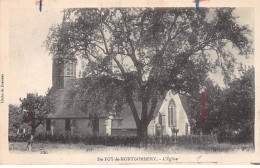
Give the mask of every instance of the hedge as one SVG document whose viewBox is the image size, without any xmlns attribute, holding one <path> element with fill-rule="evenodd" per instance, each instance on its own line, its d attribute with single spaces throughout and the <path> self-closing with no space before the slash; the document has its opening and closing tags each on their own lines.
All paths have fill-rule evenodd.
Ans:
<svg viewBox="0 0 260 168">
<path fill-rule="evenodd" d="M 43 142 L 64 143 L 80 143 L 78 142 L 84 143 L 88 145 L 95 145 L 116 146 L 138 146 L 138 137 L 136 136 L 109 136 L 107 135 L 103 136 L 99 136 L 89 135 L 83 136 L 64 134 L 57 134 L 53 135 L 49 134 L 37 134 L 35 137 L 35 142 Z M 169 145 L 173 145 L 177 144 L 179 145 L 204 144 L 208 144 L 217 143 L 217 138 L 216 136 L 206 135 L 186 135 L 184 136 L 178 136 L 175 143 L 175 137 L 165 136 L 160 137 L 156 136 L 148 136 L 147 139 L 148 145 L 154 145 L 161 144 L 166 146 Z M 9 142 L 26 142 L 29 138 L 31 136 L 27 135 L 23 136 L 24 135 L 20 135 L 18 136 L 9 136 Z"/>
</svg>

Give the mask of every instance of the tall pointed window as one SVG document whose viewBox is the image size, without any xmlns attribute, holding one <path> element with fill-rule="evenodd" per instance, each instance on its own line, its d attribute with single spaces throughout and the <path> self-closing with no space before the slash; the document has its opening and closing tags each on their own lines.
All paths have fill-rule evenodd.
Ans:
<svg viewBox="0 0 260 168">
<path fill-rule="evenodd" d="M 171 126 L 175 127 L 177 126 L 177 122 L 176 109 L 176 105 L 173 99 L 171 99 L 169 103 L 168 110 L 168 125 Z"/>
</svg>

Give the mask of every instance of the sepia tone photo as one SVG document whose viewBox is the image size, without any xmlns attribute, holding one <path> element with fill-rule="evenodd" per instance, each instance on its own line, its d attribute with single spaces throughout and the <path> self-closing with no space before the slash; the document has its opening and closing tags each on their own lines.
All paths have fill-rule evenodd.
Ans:
<svg viewBox="0 0 260 168">
<path fill-rule="evenodd" d="M 181 164 L 185 163 L 198 164 L 201 155 L 240 154 L 250 156 L 255 156 L 257 144 L 256 140 L 255 85 L 255 9 L 250 7 L 144 7 L 58 8 L 46 9 L 41 4 L 39 9 L 19 8 L 9 14 L 9 59 L 8 68 L 9 94 L 4 96 L 8 104 L 8 155 L 36 155 L 43 156 L 55 154 L 92 155 L 91 159 L 84 164 Z M 185 158 L 186 154 L 196 154 L 195 162 Z M 220 162 L 205 159 L 204 163 L 216 164 Z M 2 74 L 2 84 L 7 75 Z M 43 161 L 39 164 L 49 164 Z"/>
</svg>

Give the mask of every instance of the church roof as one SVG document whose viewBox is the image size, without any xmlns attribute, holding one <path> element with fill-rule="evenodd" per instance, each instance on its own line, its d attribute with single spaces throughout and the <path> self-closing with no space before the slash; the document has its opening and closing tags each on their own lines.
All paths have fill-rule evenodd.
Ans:
<svg viewBox="0 0 260 168">
<path fill-rule="evenodd" d="M 52 114 L 49 115 L 48 118 L 58 118 L 56 119 L 60 118 L 62 119 L 69 118 L 88 118 L 88 115 L 80 111 L 78 111 L 67 109 L 69 110 L 61 110 L 56 113 Z"/>
<path fill-rule="evenodd" d="M 87 108 L 83 108 L 75 105 L 75 104 L 77 100 L 77 94 L 73 95 L 72 96 L 71 90 L 79 85 L 86 85 L 83 87 L 87 88 L 87 83 L 92 81 L 94 79 L 88 78 L 78 78 L 76 79 L 71 79 L 64 88 L 65 89 L 56 89 L 52 88 L 50 92 L 51 97 L 51 101 L 52 101 L 54 105 L 54 109 L 48 116 L 48 118 L 57 118 L 55 119 L 61 118 L 65 119 L 66 118 L 88 118 L 90 113 L 93 109 L 92 110 L 91 104 L 88 104 Z M 123 118 L 124 126 L 128 128 L 136 128 L 135 126 L 135 122 L 130 108 L 128 105 L 124 105 L 122 112 L 115 118 Z M 95 112 L 100 113 L 102 118 L 108 115 L 108 112 L 104 111 L 104 109 L 95 109 Z M 157 104 L 154 115 L 155 117 L 158 113 L 159 111 L 160 106 L 161 108 L 162 101 L 159 101 Z M 136 108 L 139 112 L 140 114 L 141 106 L 142 108 L 141 102 L 135 102 Z"/>
<path fill-rule="evenodd" d="M 77 101 L 82 100 L 77 96 L 82 96 L 75 93 L 75 92 L 78 85 L 81 85 L 86 89 L 89 82 L 93 81 L 95 79 L 87 78 L 79 78 L 75 79 L 71 79 L 64 88 L 65 89 L 51 89 L 51 100 L 54 104 L 54 111 L 51 112 L 48 116 L 48 118 L 54 118 L 58 119 L 58 118 L 62 119 L 69 118 L 89 118 L 90 113 L 93 111 L 100 114 L 100 117 L 106 117 L 108 116 L 108 112 L 101 108 L 97 108 L 93 109 L 93 105 L 89 104 L 88 103 L 86 107 L 81 107 L 77 105 Z M 115 115 L 115 119 L 123 119 L 122 121 L 122 125 L 121 129 L 132 129 L 136 128 L 136 125 L 129 105 L 127 104 L 123 106 L 123 110 L 116 116 Z M 159 100 L 157 104 L 156 109 L 155 107 L 154 117 L 158 115 L 160 108 L 163 102 L 163 100 Z M 139 117 L 140 119 L 142 106 L 141 102 L 135 102 L 135 104 L 136 108 L 139 113 Z M 187 100 L 185 96 L 180 96 L 180 98 L 183 104 L 184 108 L 186 107 Z M 85 95 L 87 100 L 89 95 Z M 148 113 L 149 111 L 150 103 L 148 106 Z M 74 89 L 74 93 L 70 91 Z M 119 127 L 113 127 L 114 129 Z M 189 109 L 184 109 L 186 111 Z"/>
<path fill-rule="evenodd" d="M 86 83 L 91 82 L 92 79 L 88 78 L 79 78 L 77 79 L 72 79 L 68 82 L 64 88 L 65 89 L 56 89 L 52 88 L 50 93 L 51 97 L 51 101 L 52 101 L 54 105 L 54 109 L 48 116 L 48 118 L 88 118 L 91 112 L 94 111 L 100 114 L 100 117 L 106 117 L 106 115 L 104 109 L 100 108 L 97 106 L 95 106 L 90 103 L 86 103 L 86 108 L 82 105 L 76 104 L 79 102 L 77 101 L 82 101 L 81 97 L 79 96 L 83 96 L 77 93 L 81 91 L 76 88 L 80 85 L 86 89 L 88 87 Z M 90 98 L 89 95 L 85 95 L 85 99 L 86 99 Z"/>
<path fill-rule="evenodd" d="M 78 80 L 79 79 L 72 79 L 70 83 L 63 89 L 56 89 L 52 88 L 51 93 L 50 92 L 53 104 L 54 102 L 54 111 L 51 112 L 48 116 L 48 118 L 84 118 L 88 117 L 87 113 L 84 112 L 78 108 L 72 107 L 70 99 L 70 97 L 68 96 L 71 85 L 72 87 L 72 82 L 74 83 L 76 82 L 77 84 Z"/>
</svg>

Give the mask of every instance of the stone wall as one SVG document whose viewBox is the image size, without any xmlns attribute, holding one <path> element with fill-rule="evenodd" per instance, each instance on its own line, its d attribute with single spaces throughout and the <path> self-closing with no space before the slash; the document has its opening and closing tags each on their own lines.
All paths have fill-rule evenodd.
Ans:
<svg viewBox="0 0 260 168">
<path fill-rule="evenodd" d="M 91 135 L 92 133 L 92 127 L 91 122 L 89 119 L 85 118 L 81 118 L 79 119 L 70 119 L 70 121 L 75 120 L 75 125 L 72 125 L 70 131 L 66 131 L 65 128 L 65 119 L 51 119 L 51 120 L 56 123 L 52 126 L 53 130 L 53 134 L 60 134 L 69 133 L 69 132 L 76 135 Z M 100 118 L 99 121 L 99 135 L 103 135 L 110 134 L 106 132 L 108 132 L 107 123 L 107 118 Z M 47 132 L 51 133 L 51 131 L 46 131 L 46 126 L 40 129 L 44 131 L 40 131 L 43 132 Z M 109 129 L 111 130 L 110 127 Z"/>
</svg>

